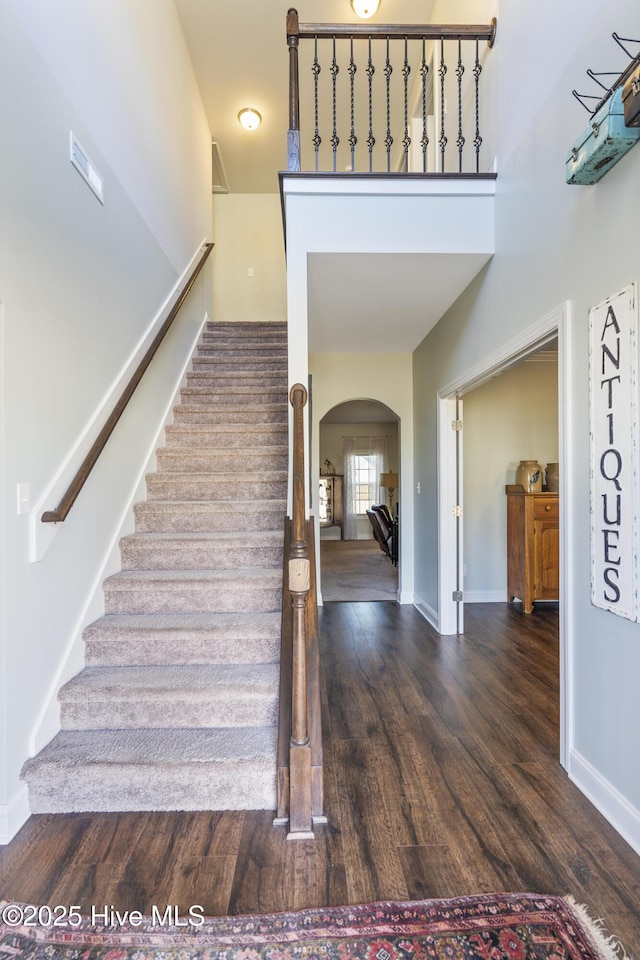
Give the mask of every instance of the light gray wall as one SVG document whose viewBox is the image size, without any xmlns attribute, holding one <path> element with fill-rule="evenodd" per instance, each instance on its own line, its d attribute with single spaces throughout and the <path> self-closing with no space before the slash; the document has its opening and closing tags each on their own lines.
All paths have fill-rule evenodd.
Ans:
<svg viewBox="0 0 640 960">
<path fill-rule="evenodd" d="M 575 522 L 570 537 L 574 565 L 568 602 L 573 610 L 571 685 L 572 696 L 570 768 L 579 769 L 606 804 L 615 807 L 640 847 L 640 757 L 637 747 L 640 713 L 637 685 L 640 674 L 640 626 L 593 607 L 590 602 L 588 369 L 587 328 L 588 308 L 640 277 L 637 236 L 640 219 L 640 147 L 635 147 L 598 185 L 583 187 L 565 185 L 564 157 L 589 118 L 570 93 L 585 86 L 585 68 L 621 62 L 610 38 L 613 29 L 623 36 L 637 35 L 637 3 L 633 0 L 561 5 L 546 0 L 534 6 L 521 0 L 500 5 L 495 60 L 488 59 L 489 84 L 495 86 L 499 122 L 495 257 L 414 353 L 414 407 L 416 475 L 428 493 L 416 498 L 415 518 L 416 591 L 437 607 L 436 390 L 462 375 L 506 341 L 569 299 L 571 349 L 569 395 L 572 411 L 569 451 L 576 480 L 571 499 Z M 459 2 L 455 14 L 473 20 L 473 3 Z M 540 42 L 544 48 L 544 70 L 539 70 Z M 554 24 L 541 39 L 540 24 Z"/>
<path fill-rule="evenodd" d="M 0 444 L 4 472 L 2 564 L 6 572 L 0 623 L 0 840 L 9 838 L 25 815 L 25 794 L 18 777 L 24 759 L 56 729 L 56 687 L 82 664 L 81 628 L 88 613 L 99 613 L 101 600 L 95 599 L 114 541 L 149 454 L 148 441 L 161 424 L 200 325 L 210 306 L 210 274 L 198 287 L 158 360 L 154 363 L 72 511 L 39 562 L 30 562 L 30 527 L 37 502 L 83 446 L 82 437 L 112 409 L 111 392 L 153 329 L 153 320 L 211 228 L 210 137 L 173 0 L 111 0 L 97 5 L 71 0 L 63 4 L 23 0 L 7 0 L 0 5 L 0 166 L 0 302 L 4 307 L 2 393 L 5 412 Z M 69 161 L 69 130 L 73 130 L 104 178 L 104 206 L 99 203 Z M 33 516 L 16 514 L 16 484 L 30 483 Z"/>
<path fill-rule="evenodd" d="M 466 602 L 505 600 L 507 591 L 506 503 L 505 485 L 515 483 L 515 471 L 521 459 L 537 459 L 544 469 L 548 461 L 558 462 L 558 385 L 557 362 L 522 362 L 465 395 L 463 400 L 464 546 L 464 563 L 467 571 L 463 582 Z"/>
</svg>

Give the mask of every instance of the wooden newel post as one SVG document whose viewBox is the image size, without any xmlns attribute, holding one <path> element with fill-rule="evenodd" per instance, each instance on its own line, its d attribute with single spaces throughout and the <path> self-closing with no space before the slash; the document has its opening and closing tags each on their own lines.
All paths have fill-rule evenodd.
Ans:
<svg viewBox="0 0 640 960">
<path fill-rule="evenodd" d="M 287 155 L 288 159 L 287 170 L 292 171 L 301 171 L 299 115 L 299 87 L 298 64 L 299 28 L 298 12 L 292 8 L 288 10 L 286 26 L 287 32 L 287 43 L 289 50 L 289 126 L 287 142 Z"/>
<path fill-rule="evenodd" d="M 293 617 L 292 716 L 291 720 L 289 834 L 291 838 L 313 837 L 311 754 L 309 731 L 307 682 L 307 604 L 310 588 L 310 562 L 306 537 L 303 409 L 307 401 L 307 392 L 303 385 L 295 383 L 290 392 L 290 401 L 293 407 L 293 500 L 292 507 L 293 537 L 289 557 L 289 591 L 292 597 Z"/>
</svg>

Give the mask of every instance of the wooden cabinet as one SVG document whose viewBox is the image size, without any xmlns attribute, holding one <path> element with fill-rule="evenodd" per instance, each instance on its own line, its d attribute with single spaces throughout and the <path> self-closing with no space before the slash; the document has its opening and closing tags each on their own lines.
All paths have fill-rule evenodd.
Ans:
<svg viewBox="0 0 640 960">
<path fill-rule="evenodd" d="M 531 613 L 535 600 L 559 600 L 559 501 L 557 493 L 526 493 L 520 485 L 507 485 L 507 507 L 508 597 L 510 603 L 515 597 L 522 601 L 524 613 Z"/>
<path fill-rule="evenodd" d="M 343 513 L 343 475 L 326 475 L 319 478 L 319 523 L 321 528 L 335 526 L 340 527 L 340 537 L 344 540 Z"/>
</svg>

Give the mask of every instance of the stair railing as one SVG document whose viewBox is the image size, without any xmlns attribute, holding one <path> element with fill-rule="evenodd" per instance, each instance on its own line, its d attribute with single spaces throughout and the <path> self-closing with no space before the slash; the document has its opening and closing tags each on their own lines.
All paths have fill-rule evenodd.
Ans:
<svg viewBox="0 0 640 960">
<path fill-rule="evenodd" d="M 299 48 L 301 40 L 313 40 L 313 57 L 305 67 L 306 88 L 313 102 L 305 102 L 307 123 L 304 141 L 315 153 L 315 172 L 356 172 L 357 161 L 360 173 L 427 173 L 480 175 L 481 131 L 480 77 L 482 70 L 480 43 L 494 44 L 497 26 L 495 17 L 486 25 L 319 23 L 300 23 L 296 9 L 287 12 L 286 31 L 289 54 L 289 92 L 288 171 L 303 171 L 301 151 L 301 121 Z M 358 63 L 357 52 L 364 47 L 363 57 Z M 326 51 L 323 74 L 322 50 Z M 398 56 L 394 69 L 393 50 Z"/>
<path fill-rule="evenodd" d="M 150 346 L 135 371 L 117 403 L 55 509 L 44 512 L 40 520 L 45 523 L 57 523 L 65 520 L 86 482 L 138 385 L 193 287 L 213 248 L 214 243 L 205 243 L 200 258 L 179 293 L 178 297 Z"/>
<path fill-rule="evenodd" d="M 290 389 L 290 402 L 293 408 L 292 464 L 293 491 L 292 496 L 292 517 L 286 521 L 285 533 L 279 733 L 278 742 L 277 811 L 275 823 L 289 825 L 288 837 L 294 839 L 312 838 L 314 824 L 326 821 L 323 809 L 323 770 L 321 733 L 318 635 L 313 521 L 306 519 L 303 411 L 307 401 L 307 390 L 299 382 Z"/>
</svg>

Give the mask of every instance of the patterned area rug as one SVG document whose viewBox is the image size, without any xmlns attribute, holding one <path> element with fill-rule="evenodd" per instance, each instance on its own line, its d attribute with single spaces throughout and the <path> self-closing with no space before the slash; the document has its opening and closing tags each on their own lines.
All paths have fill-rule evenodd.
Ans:
<svg viewBox="0 0 640 960">
<path fill-rule="evenodd" d="M 429 900 L 412 903 L 383 903 L 346 907 L 313 909 L 281 914 L 206 918 L 196 906 L 177 919 L 170 908 L 160 908 L 150 917 L 116 915 L 107 907 L 94 908 L 93 917 L 82 917 L 70 911 L 64 916 L 61 907 L 30 907 L 13 903 L 0 905 L 0 958 L 43 960 L 263 960 L 470 960 L 620 960 L 624 953 L 569 899 L 531 894 L 495 894 L 443 900 Z"/>
</svg>

